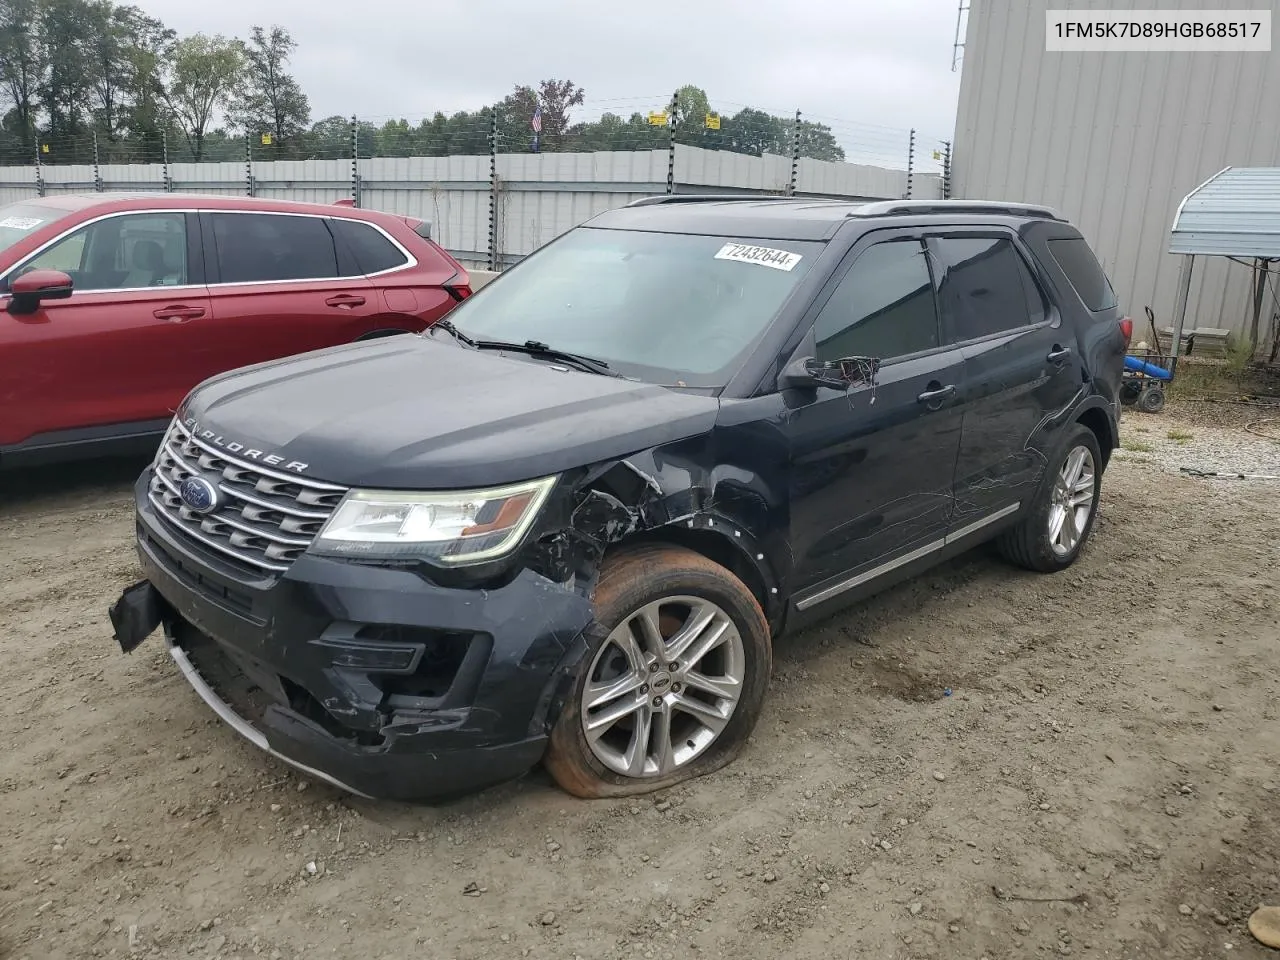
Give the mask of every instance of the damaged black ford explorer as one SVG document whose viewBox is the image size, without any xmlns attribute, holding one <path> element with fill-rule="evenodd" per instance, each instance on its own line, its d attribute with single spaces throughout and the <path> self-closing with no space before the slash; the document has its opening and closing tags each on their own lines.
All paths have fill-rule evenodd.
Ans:
<svg viewBox="0 0 1280 960">
<path fill-rule="evenodd" d="M 460 794 L 518 776 L 541 761 L 563 788 L 578 796 L 619 796 L 652 790 L 720 768 L 739 751 L 760 716 L 771 669 L 771 642 L 781 634 L 988 539 L 1018 566 L 1050 573 L 1073 563 L 1094 527 L 1102 473 L 1118 441 L 1117 398 L 1130 327 L 1098 262 L 1077 230 L 1048 208 L 960 201 L 855 203 L 810 199 L 677 196 L 644 200 L 595 217 L 521 262 L 425 333 L 327 349 L 209 379 L 188 396 L 136 489 L 138 547 L 145 575 L 110 610 L 117 639 L 127 652 L 161 626 L 176 666 L 217 715 L 258 746 L 313 776 L 363 796 L 412 800 Z"/>
</svg>

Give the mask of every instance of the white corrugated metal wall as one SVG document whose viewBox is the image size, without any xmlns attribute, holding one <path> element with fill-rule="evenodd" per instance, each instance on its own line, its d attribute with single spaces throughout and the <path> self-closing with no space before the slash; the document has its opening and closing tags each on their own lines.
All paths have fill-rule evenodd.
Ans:
<svg viewBox="0 0 1280 960">
<path fill-rule="evenodd" d="M 1280 166 L 1280 48 L 1269 53 L 1049 53 L 1045 50 L 1047 10 L 1152 9 L 1183 10 L 1270 8 L 1252 0 L 972 0 L 965 43 L 953 165 L 955 195 L 1045 203 L 1060 209 L 1081 228 L 1111 276 L 1125 308 L 1142 324 L 1142 307 L 1151 305 L 1161 326 L 1170 326 L 1180 259 L 1165 253 L 1176 207 L 1185 195 L 1225 166 Z M 1227 261 L 1198 258 L 1187 314 L 1187 326 L 1242 328 L 1251 312 L 1251 268 Z"/>
<path fill-rule="evenodd" d="M 669 159 L 667 150 L 629 152 L 502 154 L 496 158 L 499 183 L 498 249 L 509 259 L 523 256 L 592 216 L 645 195 L 665 193 Z M 361 206 L 431 220 L 434 238 L 470 266 L 486 260 L 489 242 L 489 156 L 438 157 L 360 159 Z M 677 146 L 674 175 L 681 192 L 783 192 L 790 181 L 791 158 L 768 155 L 760 157 Z M 328 203 L 351 196 L 352 170 L 350 160 L 253 162 L 256 196 Z M 869 199 L 898 199 L 906 192 L 907 172 L 863 165 L 804 159 L 797 168 L 797 192 Z M 235 195 L 247 193 L 246 166 L 241 162 L 171 164 L 168 171 L 175 191 Z M 99 171 L 106 190 L 162 191 L 164 170 L 160 164 L 104 165 Z M 41 168 L 46 193 L 93 191 L 94 171 L 90 165 L 60 165 Z M 36 167 L 0 167 L 0 204 L 36 195 Z M 941 195 L 940 175 L 916 173 L 912 194 L 930 200 Z"/>
</svg>

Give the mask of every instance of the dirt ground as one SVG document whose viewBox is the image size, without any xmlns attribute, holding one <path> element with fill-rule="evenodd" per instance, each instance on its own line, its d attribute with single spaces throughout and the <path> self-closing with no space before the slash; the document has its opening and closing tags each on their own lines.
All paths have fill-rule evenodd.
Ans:
<svg viewBox="0 0 1280 960">
<path fill-rule="evenodd" d="M 180 678 L 156 637 L 128 657 L 113 645 L 105 608 L 134 577 L 130 484 L 139 464 L 107 464 L 9 477 L 0 491 L 0 954 L 31 960 L 116 956 L 389 960 L 408 958 L 789 958 L 1276 957 L 1250 939 L 1243 921 L 1259 902 L 1280 903 L 1280 483 L 1181 478 L 1166 448 L 1195 463 L 1201 435 L 1229 462 L 1234 426 L 1180 421 L 1174 409 L 1151 418 L 1106 474 L 1102 512 L 1090 548 L 1075 569 L 1051 578 L 1017 572 L 980 550 L 778 646 L 771 696 L 751 746 L 724 772 L 641 801 L 578 802 L 557 791 L 542 773 L 446 807 L 420 807 L 362 802 L 293 775 L 220 724 Z"/>
</svg>

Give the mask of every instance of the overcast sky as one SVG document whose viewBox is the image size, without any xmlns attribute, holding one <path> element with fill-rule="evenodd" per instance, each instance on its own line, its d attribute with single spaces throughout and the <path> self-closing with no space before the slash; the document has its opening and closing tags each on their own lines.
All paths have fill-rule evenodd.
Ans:
<svg viewBox="0 0 1280 960">
<path fill-rule="evenodd" d="M 950 70 L 958 0 L 649 0 L 639 3 L 562 0 L 499 3 L 480 0 L 360 0 L 356 2 L 305 0 L 134 0 L 139 6 L 183 34 L 198 31 L 246 36 L 251 25 L 281 24 L 299 43 L 292 69 L 312 101 L 313 119 L 336 114 L 380 120 L 394 115 L 416 120 L 437 111 L 473 110 L 506 95 L 516 83 L 534 85 L 542 78 L 572 79 L 587 91 L 584 119 L 608 108 L 623 114 L 660 108 L 675 87 L 690 82 L 706 90 L 713 106 L 728 114 L 744 103 L 787 114 L 799 107 L 806 116 L 829 122 L 846 149 L 897 153 L 898 131 L 916 127 L 925 138 L 951 137 L 959 77 Z"/>
</svg>

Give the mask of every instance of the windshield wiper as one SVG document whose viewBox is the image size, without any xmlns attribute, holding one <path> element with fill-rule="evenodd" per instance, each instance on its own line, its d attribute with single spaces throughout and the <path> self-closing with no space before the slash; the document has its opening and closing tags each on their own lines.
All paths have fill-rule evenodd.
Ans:
<svg viewBox="0 0 1280 960">
<path fill-rule="evenodd" d="M 477 341 L 460 331 L 451 321 L 446 318 L 440 318 L 428 330 L 438 327 L 449 333 L 458 341 L 470 347 L 477 348 Z"/>
<path fill-rule="evenodd" d="M 571 364 L 584 371 L 617 378 L 621 375 L 611 370 L 608 363 L 602 360 L 579 354 L 555 349 L 545 342 L 534 340 L 528 340 L 522 343 L 486 340 L 478 340 L 473 343 L 479 349 L 506 350 L 523 353 L 532 356 Z"/>
</svg>

